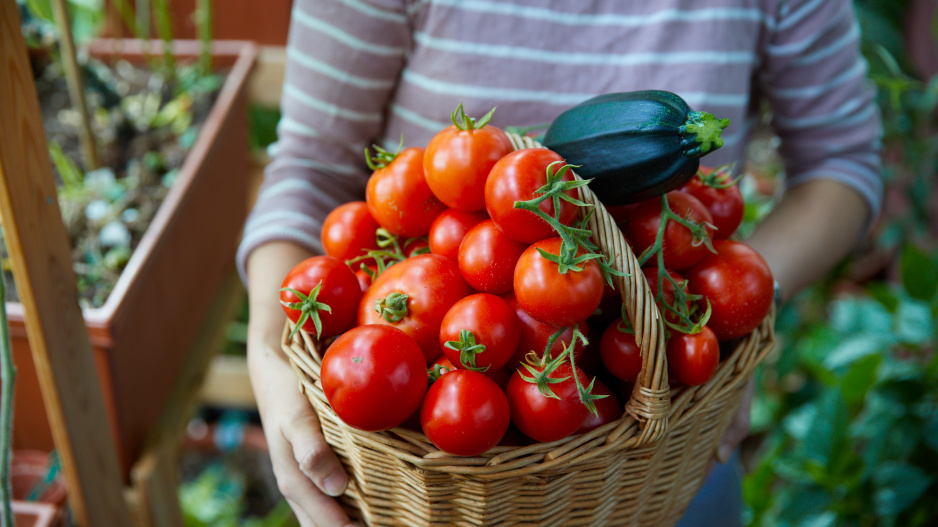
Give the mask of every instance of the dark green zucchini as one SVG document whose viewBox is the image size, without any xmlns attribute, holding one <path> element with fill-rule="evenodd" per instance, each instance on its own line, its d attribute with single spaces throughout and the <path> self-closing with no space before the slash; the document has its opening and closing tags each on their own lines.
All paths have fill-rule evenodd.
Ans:
<svg viewBox="0 0 938 527">
<path fill-rule="evenodd" d="M 697 172 L 700 157 L 723 146 L 721 132 L 729 123 L 729 119 L 717 119 L 710 113 L 692 111 L 680 96 L 666 91 L 649 90 L 601 95 L 588 100 L 564 112 L 553 121 L 544 135 L 542 143 L 562 156 L 568 163 L 581 166 L 575 170 L 583 179 L 592 179 L 590 187 L 601 201 L 609 206 L 636 202 L 660 195 L 685 183 Z"/>
</svg>

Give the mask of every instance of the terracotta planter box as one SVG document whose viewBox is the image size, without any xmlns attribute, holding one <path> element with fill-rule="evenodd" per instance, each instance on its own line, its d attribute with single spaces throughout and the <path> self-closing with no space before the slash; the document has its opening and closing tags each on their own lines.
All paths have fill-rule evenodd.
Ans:
<svg viewBox="0 0 938 527">
<path fill-rule="evenodd" d="M 249 40 L 263 45 L 286 46 L 287 37 L 293 0 L 269 0 L 265 2 L 258 2 L 254 0 L 226 0 L 215 4 L 213 12 L 212 30 L 214 38 L 221 39 Z M 195 15 L 197 0 L 173 0 L 169 5 L 171 24 L 176 38 L 185 39 L 197 39 L 197 31 Z M 109 36 L 133 36 L 132 28 L 125 26 L 111 0 L 107 0 L 105 4 L 108 14 L 104 33 Z M 151 35 L 157 35 L 155 24 L 151 29 Z"/>
<path fill-rule="evenodd" d="M 16 527 L 55 527 L 62 524 L 62 519 L 61 510 L 55 506 L 47 503 L 12 500 L 12 508 L 14 515 L 14 523 Z"/>
<path fill-rule="evenodd" d="M 233 268 L 234 256 L 247 211 L 248 163 L 248 135 L 245 85 L 256 59 L 256 47 L 249 42 L 219 41 L 213 44 L 214 66 L 229 72 L 214 106 L 171 189 L 103 307 L 83 310 L 119 455 L 125 474 L 137 457 L 143 441 L 160 412 L 220 284 Z M 49 450 L 54 448 L 26 335 L 21 303 L 7 303 L 17 377 L 14 432 L 14 447 Z M 93 41 L 88 52 L 106 61 L 120 51 L 120 57 L 142 64 L 144 60 L 138 41 Z M 181 59 L 197 57 L 199 44 L 194 41 L 174 42 L 175 55 Z M 159 43 L 152 43 L 154 53 L 160 49 Z"/>
<path fill-rule="evenodd" d="M 13 450 L 10 469 L 11 488 L 13 500 L 12 505 L 15 527 L 48 527 L 62 525 L 63 511 L 67 492 L 61 471 L 57 476 L 34 501 L 26 501 L 35 487 L 44 480 L 49 470 L 49 456 L 44 452 L 29 450 Z"/>
</svg>

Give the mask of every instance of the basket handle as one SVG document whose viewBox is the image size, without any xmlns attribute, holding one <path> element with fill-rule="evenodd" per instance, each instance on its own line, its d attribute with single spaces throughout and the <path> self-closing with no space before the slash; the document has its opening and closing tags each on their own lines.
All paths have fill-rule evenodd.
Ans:
<svg viewBox="0 0 938 527">
<path fill-rule="evenodd" d="M 588 186 L 579 187 L 579 199 L 595 208 L 589 220 L 589 227 L 595 236 L 595 241 L 615 269 L 628 275 L 624 277 L 614 276 L 615 285 L 621 296 L 628 316 L 634 328 L 637 343 L 642 353 L 642 368 L 630 398 L 625 408 L 626 413 L 634 417 L 642 425 L 637 447 L 655 442 L 664 437 L 667 430 L 670 407 L 670 390 L 668 384 L 666 356 L 662 318 L 654 300 L 654 296 L 642 273 L 640 264 L 612 217 Z M 508 136 L 516 150 L 526 148 L 545 148 L 541 144 L 531 138 L 508 132 Z M 626 431 L 629 422 L 623 420 L 619 427 L 609 435 L 608 442 L 614 441 Z"/>
</svg>

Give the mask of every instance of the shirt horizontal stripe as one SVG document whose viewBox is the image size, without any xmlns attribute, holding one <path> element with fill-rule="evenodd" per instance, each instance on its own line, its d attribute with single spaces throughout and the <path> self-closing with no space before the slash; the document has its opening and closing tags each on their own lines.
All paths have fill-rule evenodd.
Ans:
<svg viewBox="0 0 938 527">
<path fill-rule="evenodd" d="M 821 95 L 836 87 L 840 86 L 859 77 L 865 76 L 867 70 L 865 62 L 857 62 L 851 68 L 832 79 L 821 84 L 794 88 L 770 88 L 769 90 L 775 97 L 790 98 L 809 98 Z"/>
<path fill-rule="evenodd" d="M 292 46 L 287 48 L 287 56 L 298 64 L 308 69 L 326 76 L 341 83 L 365 89 L 389 89 L 394 85 L 393 80 L 387 79 L 373 79 L 354 75 L 334 67 L 324 62 L 320 61 Z"/>
<path fill-rule="evenodd" d="M 318 19 L 305 13 L 297 7 L 292 10 L 291 18 L 304 26 L 326 35 L 335 40 L 353 49 L 381 56 L 399 56 L 403 54 L 405 48 L 371 43 L 358 38 Z"/>
<path fill-rule="evenodd" d="M 828 46 L 816 51 L 792 58 L 792 64 L 802 66 L 809 65 L 829 57 L 841 51 L 850 44 L 856 43 L 860 35 L 859 25 L 855 21 L 846 33 Z"/>
<path fill-rule="evenodd" d="M 541 49 L 439 38 L 423 32 L 417 32 L 414 37 L 416 42 L 420 45 L 434 50 L 477 55 L 505 59 L 524 60 L 558 64 L 614 66 L 624 66 L 648 64 L 682 64 L 686 63 L 731 64 L 752 64 L 756 59 L 755 54 L 748 51 L 686 51 L 623 53 L 591 53 L 561 52 Z"/>
<path fill-rule="evenodd" d="M 575 13 L 559 11 L 539 7 L 518 5 L 508 2 L 493 2 L 481 0 L 432 0 L 433 5 L 447 6 L 461 10 L 494 15 L 512 16 L 532 20 L 540 20 L 556 24 L 586 26 L 610 26 L 633 27 L 659 23 L 712 21 L 717 20 L 738 20 L 761 21 L 765 18 L 762 12 L 757 9 L 729 8 L 710 8 L 691 10 L 663 10 L 645 15 L 628 15 L 609 13 Z"/>
<path fill-rule="evenodd" d="M 401 24 L 406 23 L 407 19 L 404 14 L 381 9 L 357 0 L 337 0 L 342 4 L 356 10 L 373 18 L 382 19 Z"/>
<path fill-rule="evenodd" d="M 319 220 L 299 211 L 283 210 L 274 210 L 276 211 L 265 212 L 252 216 L 245 226 L 245 230 L 254 230 L 267 223 L 274 222 L 290 222 L 301 225 L 306 225 L 318 229 L 322 227 L 322 222 Z"/>
<path fill-rule="evenodd" d="M 328 115 L 334 115 L 351 121 L 368 122 L 380 122 L 381 118 L 381 114 L 376 112 L 361 112 L 342 107 L 335 104 L 323 101 L 312 96 L 307 92 L 297 87 L 290 83 L 284 85 L 283 93 L 308 107 L 327 114 Z"/>
</svg>

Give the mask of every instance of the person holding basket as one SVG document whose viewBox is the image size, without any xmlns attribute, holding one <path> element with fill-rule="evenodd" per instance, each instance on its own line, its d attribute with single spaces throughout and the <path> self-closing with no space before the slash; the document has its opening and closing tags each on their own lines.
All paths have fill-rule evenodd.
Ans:
<svg viewBox="0 0 938 527">
<path fill-rule="evenodd" d="M 458 101 L 469 115 L 480 116 L 497 106 L 492 124 L 525 126 L 551 122 L 564 110 L 599 94 L 655 89 L 677 93 L 695 109 L 730 119 L 721 148 L 706 159 L 710 167 L 741 160 L 763 109 L 768 107 L 785 166 L 785 192 L 771 213 L 745 241 L 763 256 L 776 280 L 782 301 L 822 277 L 853 248 L 878 215 L 882 197 L 879 158 L 880 120 L 859 48 L 859 30 L 851 1 L 813 0 L 623 2 L 599 0 L 593 2 L 453 0 L 296 0 L 292 15 L 278 141 L 238 253 L 238 265 L 250 296 L 248 364 L 278 484 L 303 526 L 345 526 L 351 521 L 334 498 L 344 493 L 349 479 L 323 436 L 317 415 L 296 384 L 296 377 L 280 348 L 285 316 L 278 295 L 284 277 L 296 263 L 323 251 L 320 234 L 327 213 L 342 204 L 362 199 L 370 171 L 361 152 L 375 144 L 394 151 L 403 137 L 403 146 L 424 146 L 441 129 Z M 734 466 L 717 467 L 701 498 L 715 487 L 734 489 L 719 512 L 709 508 L 709 519 L 690 511 L 680 525 L 741 525 L 738 474 Z M 719 446 L 717 458 L 725 464 L 748 431 L 748 399 Z"/>
</svg>

